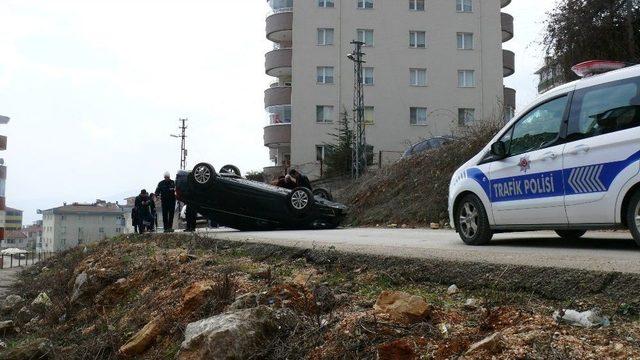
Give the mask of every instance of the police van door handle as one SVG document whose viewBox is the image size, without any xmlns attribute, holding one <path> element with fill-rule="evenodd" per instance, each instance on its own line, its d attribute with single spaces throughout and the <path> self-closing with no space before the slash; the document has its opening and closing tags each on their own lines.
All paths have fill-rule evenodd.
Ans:
<svg viewBox="0 0 640 360">
<path fill-rule="evenodd" d="M 543 154 L 541 158 L 543 160 L 555 160 L 557 156 L 557 154 L 553 152 L 548 152 L 544 154 Z"/>
<path fill-rule="evenodd" d="M 590 147 L 587 145 L 582 144 L 577 146 L 572 149 L 571 154 L 574 155 L 585 154 L 590 151 Z"/>
</svg>

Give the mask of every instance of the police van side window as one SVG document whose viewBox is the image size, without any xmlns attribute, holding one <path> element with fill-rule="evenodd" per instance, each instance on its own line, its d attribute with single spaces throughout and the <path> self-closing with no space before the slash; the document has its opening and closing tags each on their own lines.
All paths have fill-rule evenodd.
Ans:
<svg viewBox="0 0 640 360">
<path fill-rule="evenodd" d="M 597 136 L 635 127 L 640 126 L 640 77 L 616 82 L 604 84 L 576 91 L 573 100 L 567 137 L 569 141 L 573 141 L 590 137 Z"/>
<path fill-rule="evenodd" d="M 513 128 L 502 137 L 501 141 L 505 143 L 509 156 L 514 156 L 544 148 L 553 145 L 558 139 L 568 98 L 566 95 L 545 103 L 532 110 L 515 124 Z"/>
</svg>

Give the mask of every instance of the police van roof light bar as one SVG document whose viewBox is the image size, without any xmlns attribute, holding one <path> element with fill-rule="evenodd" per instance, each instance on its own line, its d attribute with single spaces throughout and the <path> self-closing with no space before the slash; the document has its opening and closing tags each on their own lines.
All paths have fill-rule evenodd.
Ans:
<svg viewBox="0 0 640 360">
<path fill-rule="evenodd" d="M 611 71 L 621 69 L 631 65 L 631 64 L 623 62 L 618 61 L 596 60 L 589 60 L 575 65 L 571 68 L 574 73 L 580 77 L 587 77 L 608 72 Z"/>
</svg>

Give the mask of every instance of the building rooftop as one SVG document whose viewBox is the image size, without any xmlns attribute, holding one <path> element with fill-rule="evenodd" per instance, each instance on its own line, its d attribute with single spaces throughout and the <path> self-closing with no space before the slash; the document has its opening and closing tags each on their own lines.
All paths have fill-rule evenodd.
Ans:
<svg viewBox="0 0 640 360">
<path fill-rule="evenodd" d="M 25 239 L 27 238 L 27 234 L 23 231 L 8 231 L 5 235 L 4 239 Z"/>
<path fill-rule="evenodd" d="M 13 212 L 17 212 L 22 213 L 23 211 L 18 209 L 12 208 L 7 206 L 5 209 L 5 211 L 9 212 L 9 211 Z"/>
<path fill-rule="evenodd" d="M 44 210 L 45 211 L 53 211 L 54 214 L 122 214 L 123 210 L 118 204 L 110 203 L 100 200 L 99 200 L 94 203 L 89 204 L 77 203 L 73 203 L 69 205 L 65 204 L 62 206 L 50 209 Z"/>
</svg>

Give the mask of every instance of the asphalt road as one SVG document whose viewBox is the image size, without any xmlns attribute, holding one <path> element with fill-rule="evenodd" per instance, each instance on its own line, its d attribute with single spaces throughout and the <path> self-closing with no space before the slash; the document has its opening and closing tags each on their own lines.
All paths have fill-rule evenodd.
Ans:
<svg viewBox="0 0 640 360">
<path fill-rule="evenodd" d="M 341 251 L 379 255 L 429 259 L 434 258 L 465 261 L 520 265 L 541 266 L 590 270 L 640 273 L 640 251 L 628 232 L 588 232 L 580 241 L 568 241 L 560 238 L 552 232 L 535 232 L 504 234 L 497 234 L 489 245 L 480 247 L 465 246 L 454 231 L 446 230 L 358 228 L 317 231 L 240 232 L 226 229 L 208 231 L 209 236 L 230 240 L 255 242 L 304 248 L 331 248 Z"/>
</svg>

